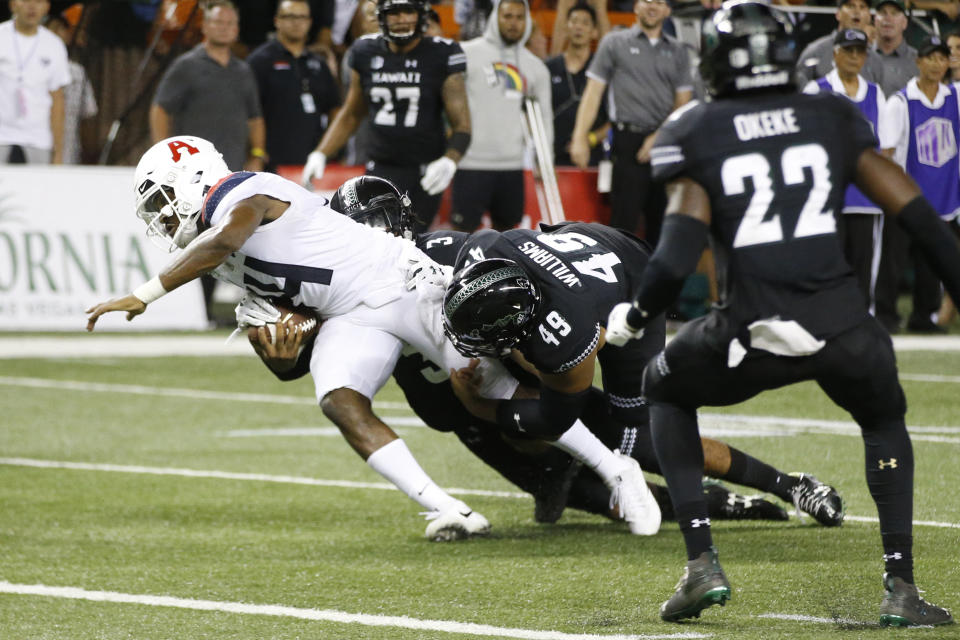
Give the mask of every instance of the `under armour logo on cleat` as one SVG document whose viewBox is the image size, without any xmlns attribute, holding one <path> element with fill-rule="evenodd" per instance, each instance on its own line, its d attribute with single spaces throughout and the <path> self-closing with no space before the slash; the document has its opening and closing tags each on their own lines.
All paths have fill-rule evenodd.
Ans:
<svg viewBox="0 0 960 640">
<path fill-rule="evenodd" d="M 882 459 L 878 461 L 878 467 L 880 470 L 887 469 L 897 469 L 897 458 L 892 458 L 887 461 L 882 460 Z"/>
<path fill-rule="evenodd" d="M 692 528 L 698 528 L 702 526 L 710 526 L 711 523 L 709 518 L 705 518 L 703 519 L 692 519 L 690 522 Z"/>
<path fill-rule="evenodd" d="M 525 430 L 522 426 L 520 422 L 520 414 L 518 413 L 514 413 L 513 418 L 517 427 L 518 431 L 525 432 Z"/>
<path fill-rule="evenodd" d="M 883 561 L 894 560 L 903 560 L 903 555 L 899 552 L 895 552 L 892 554 L 883 554 Z"/>
</svg>

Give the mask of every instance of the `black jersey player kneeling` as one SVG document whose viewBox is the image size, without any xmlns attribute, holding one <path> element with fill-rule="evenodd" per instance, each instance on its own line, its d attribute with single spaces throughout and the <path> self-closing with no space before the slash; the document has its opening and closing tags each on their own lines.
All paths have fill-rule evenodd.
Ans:
<svg viewBox="0 0 960 640">
<path fill-rule="evenodd" d="M 643 392 L 650 403 L 653 439 L 687 548 L 687 567 L 675 593 L 659 610 L 666 622 L 699 616 L 704 608 L 728 600 L 731 588 L 717 559 L 701 488 L 697 408 L 736 404 L 767 390 L 813 379 L 835 403 L 851 413 L 863 432 L 867 484 L 878 510 L 885 568 L 880 624 L 903 626 L 951 624 L 951 613 L 922 599 L 914 583 L 912 547 L 913 453 L 905 422 L 906 401 L 899 382 L 891 339 L 869 312 L 836 236 L 836 217 L 842 209 L 846 187 L 852 182 L 907 231 L 932 264 L 952 297 L 960 295 L 960 253 L 947 229 L 913 181 L 878 152 L 871 127 L 850 101 L 832 94 L 800 95 L 791 82 L 796 45 L 779 13 L 763 3 L 729 0 L 703 24 L 701 72 L 714 98 L 710 103 L 695 103 L 673 114 L 660 132 L 651 156 L 655 178 L 666 180 L 670 202 L 659 243 L 641 279 L 633 302 L 616 305 L 607 322 L 607 342 L 622 344 L 642 336 L 648 323 L 671 303 L 711 237 L 723 288 L 721 302 L 706 317 L 688 323 L 646 369 Z"/>
</svg>

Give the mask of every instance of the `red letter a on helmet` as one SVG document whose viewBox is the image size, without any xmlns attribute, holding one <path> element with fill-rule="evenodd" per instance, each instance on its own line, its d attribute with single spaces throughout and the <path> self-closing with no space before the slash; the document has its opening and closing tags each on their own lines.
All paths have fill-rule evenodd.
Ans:
<svg viewBox="0 0 960 640">
<path fill-rule="evenodd" d="M 199 149 L 185 142 L 179 140 L 175 140 L 167 144 L 172 154 L 173 162 L 179 162 L 181 155 L 180 149 L 187 151 L 191 155 L 198 153 Z"/>
</svg>

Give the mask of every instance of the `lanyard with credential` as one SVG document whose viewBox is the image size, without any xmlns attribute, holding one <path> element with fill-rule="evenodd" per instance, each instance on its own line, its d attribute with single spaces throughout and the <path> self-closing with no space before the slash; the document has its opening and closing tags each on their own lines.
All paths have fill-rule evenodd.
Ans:
<svg viewBox="0 0 960 640">
<path fill-rule="evenodd" d="M 26 67 L 36 52 L 40 39 L 39 35 L 34 36 L 33 46 L 25 58 L 21 58 L 19 47 L 19 35 L 14 30 L 13 39 L 14 50 L 17 59 L 18 71 L 18 76 L 17 80 L 18 84 L 17 93 L 18 110 L 17 114 L 18 118 L 25 118 L 27 109 L 26 98 L 23 81 Z"/>
</svg>

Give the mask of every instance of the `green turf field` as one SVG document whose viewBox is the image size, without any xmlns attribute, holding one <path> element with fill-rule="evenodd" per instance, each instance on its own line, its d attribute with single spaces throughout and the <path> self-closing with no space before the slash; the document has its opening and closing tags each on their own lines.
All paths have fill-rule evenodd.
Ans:
<svg viewBox="0 0 960 640">
<path fill-rule="evenodd" d="M 911 631 L 881 630 L 874 625 L 882 592 L 878 527 L 863 477 L 861 441 L 848 419 L 812 385 L 800 385 L 703 418 L 705 430 L 785 470 L 806 470 L 839 487 L 852 518 L 840 529 L 825 529 L 811 523 L 714 523 L 715 538 L 735 593 L 727 608 L 710 608 L 697 623 L 673 625 L 660 622 L 656 610 L 672 591 L 684 564 L 683 542 L 674 523 L 666 523 L 655 538 L 632 537 L 624 524 L 570 510 L 552 527 L 533 522 L 533 503 L 473 457 L 452 437 L 415 426 L 396 427 L 425 468 L 441 486 L 474 491 L 461 496 L 492 521 L 492 538 L 450 544 L 427 543 L 418 506 L 372 472 L 331 428 L 313 402 L 310 380 L 278 383 L 252 357 L 194 358 L 0 359 L 0 639 L 371 639 L 506 637 L 535 639 L 653 637 L 763 638 L 960 637 L 960 627 Z M 908 352 L 899 354 L 917 463 L 915 531 L 918 582 L 932 602 L 960 611 L 960 496 L 957 478 L 960 437 L 960 352 Z M 378 397 L 377 412 L 407 425 L 411 415 L 392 383 Z"/>
</svg>

